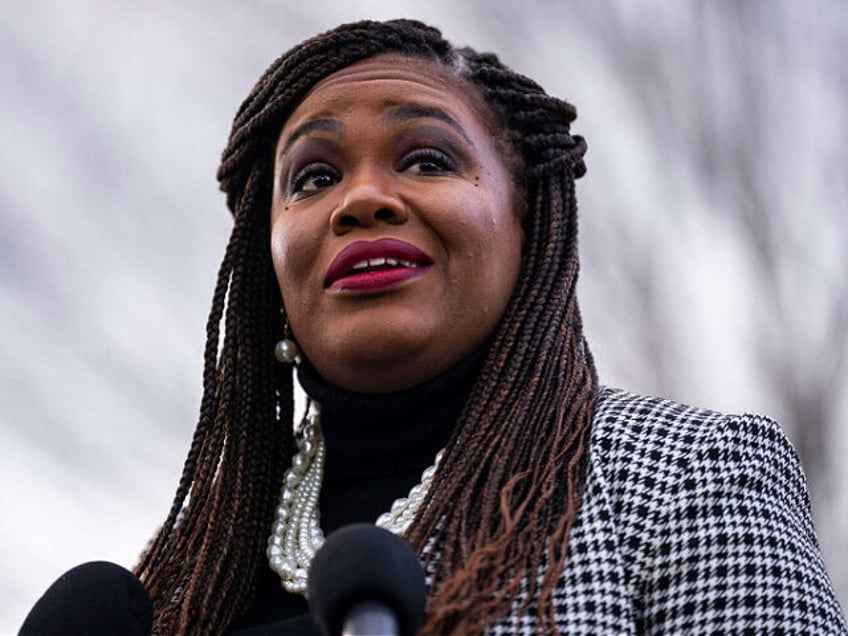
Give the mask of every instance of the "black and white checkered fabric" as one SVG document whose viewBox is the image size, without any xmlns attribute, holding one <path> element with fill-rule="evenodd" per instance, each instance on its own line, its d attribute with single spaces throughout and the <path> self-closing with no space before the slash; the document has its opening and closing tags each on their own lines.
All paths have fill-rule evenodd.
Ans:
<svg viewBox="0 0 848 636">
<path fill-rule="evenodd" d="M 824 569 L 814 533 L 804 477 L 794 451 L 775 422 L 757 415 L 729 416 L 652 397 L 636 396 L 617 389 L 602 389 L 593 423 L 587 479 L 580 514 L 571 534 L 566 564 L 555 597 L 558 628 L 564 634 L 848 634 L 848 628 Z M 506 617 L 487 632 L 493 635 L 538 634 L 533 615 Z"/>
</svg>

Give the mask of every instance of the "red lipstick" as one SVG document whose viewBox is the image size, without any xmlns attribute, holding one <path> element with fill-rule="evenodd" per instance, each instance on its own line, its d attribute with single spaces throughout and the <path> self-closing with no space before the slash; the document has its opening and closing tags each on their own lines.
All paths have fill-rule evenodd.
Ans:
<svg viewBox="0 0 848 636">
<path fill-rule="evenodd" d="M 433 264 L 433 259 L 420 249 L 404 241 L 390 238 L 384 238 L 373 241 L 357 241 L 345 247 L 334 259 L 327 270 L 324 281 L 324 288 L 336 291 L 378 291 L 424 275 Z"/>
</svg>

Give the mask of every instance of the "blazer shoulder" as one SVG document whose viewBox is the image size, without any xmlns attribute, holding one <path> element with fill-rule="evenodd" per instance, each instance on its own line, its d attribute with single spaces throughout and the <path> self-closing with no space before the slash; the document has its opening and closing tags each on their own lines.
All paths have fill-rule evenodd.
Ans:
<svg viewBox="0 0 848 636">
<path fill-rule="evenodd" d="M 652 396 L 634 394 L 621 389 L 604 386 L 599 393 L 593 418 L 591 444 L 594 453 L 609 462 L 618 460 L 628 462 L 643 458 L 653 464 L 684 463 L 694 447 L 711 435 L 715 428 L 720 426 L 727 416 L 714 410 L 685 405 L 668 399 Z"/>
<path fill-rule="evenodd" d="M 767 416 L 748 413 L 739 415 L 725 414 L 714 410 L 682 404 L 673 400 L 652 396 L 634 394 L 621 389 L 604 386 L 599 393 L 593 418 L 590 446 L 596 459 L 604 464 L 625 462 L 649 463 L 654 466 L 677 466 L 684 471 L 696 453 L 722 446 L 765 447 L 782 455 L 788 452 L 795 462 L 794 452 L 779 424 Z"/>
<path fill-rule="evenodd" d="M 821 559 L 813 526 L 805 479 L 793 447 L 774 420 L 755 414 L 727 415 L 654 397 L 634 395 L 617 389 L 602 388 L 595 408 L 590 446 L 590 471 L 612 512 L 613 524 L 626 566 L 626 581 L 640 631 L 648 633 L 729 633 L 746 624 L 759 633 L 779 624 L 789 633 L 848 634 L 848 630 Z"/>
<path fill-rule="evenodd" d="M 691 482 L 696 472 L 700 479 L 722 480 L 736 467 L 775 473 L 775 482 L 784 484 L 808 507 L 805 481 L 794 450 L 778 424 L 770 418 L 757 414 L 728 415 L 709 409 L 690 406 L 663 398 L 633 394 L 617 388 L 602 387 L 596 405 L 590 437 L 590 461 L 597 478 L 602 481 L 614 513 L 625 518 L 631 515 L 644 520 L 660 516 L 677 494 Z"/>
</svg>

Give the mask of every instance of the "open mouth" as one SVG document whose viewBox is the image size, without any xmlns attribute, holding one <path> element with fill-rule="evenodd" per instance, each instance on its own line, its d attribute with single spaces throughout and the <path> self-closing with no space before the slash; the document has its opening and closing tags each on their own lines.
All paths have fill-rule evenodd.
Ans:
<svg viewBox="0 0 848 636">
<path fill-rule="evenodd" d="M 393 285 L 423 275 L 433 264 L 432 257 L 408 242 L 386 238 L 373 241 L 358 241 L 349 245 L 338 254 L 329 267 L 325 276 L 324 287 L 335 290 L 371 290 Z"/>
<path fill-rule="evenodd" d="M 365 259 L 354 264 L 349 271 L 344 276 L 363 273 L 369 273 L 379 271 L 384 271 L 397 268 L 416 268 L 420 265 L 408 260 L 389 257 L 376 257 L 378 258 Z"/>
</svg>

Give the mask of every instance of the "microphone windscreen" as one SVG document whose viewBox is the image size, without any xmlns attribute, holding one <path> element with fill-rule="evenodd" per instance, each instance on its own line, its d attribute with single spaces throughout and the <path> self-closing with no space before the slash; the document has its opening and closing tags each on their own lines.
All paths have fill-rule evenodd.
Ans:
<svg viewBox="0 0 848 636">
<path fill-rule="evenodd" d="M 394 611 L 402 636 L 414 636 L 423 620 L 426 600 L 426 585 L 423 571 L 416 555 L 405 540 L 386 530 L 369 524 L 351 524 L 331 533 L 324 545 L 315 555 L 308 574 L 308 586 L 310 607 L 317 622 L 326 633 L 339 634 L 349 611 L 362 602 L 378 602 Z"/>
<path fill-rule="evenodd" d="M 30 611 L 19 632 L 20 636 L 27 636 L 64 634 L 70 636 L 90 636 L 106 634 L 125 634 L 129 636 L 149 636 L 152 628 L 152 605 L 146 588 L 131 572 L 115 564 L 106 562 L 91 562 L 73 568 L 53 583 Z"/>
</svg>

